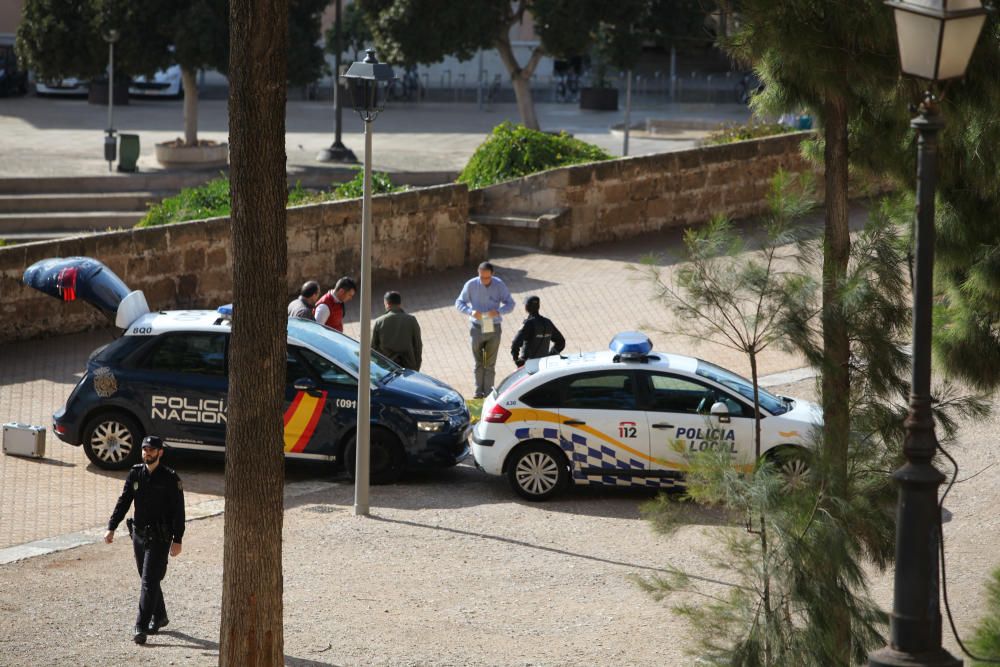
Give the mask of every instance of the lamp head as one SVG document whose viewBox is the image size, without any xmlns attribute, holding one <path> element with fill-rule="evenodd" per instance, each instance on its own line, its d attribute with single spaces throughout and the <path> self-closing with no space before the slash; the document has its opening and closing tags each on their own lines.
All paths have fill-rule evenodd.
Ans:
<svg viewBox="0 0 1000 667">
<path fill-rule="evenodd" d="M 367 49 L 365 57 L 362 61 L 353 63 L 343 77 L 346 81 L 352 100 L 352 106 L 366 122 L 372 121 L 384 108 L 389 85 L 395 79 L 391 65 L 378 62 L 374 49 Z"/>
<path fill-rule="evenodd" d="M 931 81 L 942 81 L 963 77 L 985 20 L 987 11 L 979 0 L 887 0 L 886 4 L 893 9 L 901 67 L 903 73 Z"/>
</svg>

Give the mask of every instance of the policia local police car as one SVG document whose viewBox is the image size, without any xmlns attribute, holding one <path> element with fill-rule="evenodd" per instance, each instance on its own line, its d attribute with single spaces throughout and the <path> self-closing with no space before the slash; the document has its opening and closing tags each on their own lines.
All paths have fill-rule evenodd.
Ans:
<svg viewBox="0 0 1000 667">
<path fill-rule="evenodd" d="M 654 487 L 669 486 L 682 479 L 690 453 L 714 450 L 729 452 L 734 465 L 748 470 L 755 465 L 753 389 L 749 380 L 707 362 L 682 355 L 652 353 L 652 342 L 642 333 L 630 332 L 617 335 L 606 352 L 568 357 L 551 356 L 531 361 L 503 381 L 484 402 L 482 416 L 470 437 L 476 464 L 487 473 L 507 476 L 515 492 L 530 500 L 547 500 L 570 483 Z M 773 395 L 760 389 L 762 454 L 777 461 L 787 476 L 802 476 L 808 472 L 807 448 L 812 430 L 823 422 L 819 407 L 806 401 Z"/>
<path fill-rule="evenodd" d="M 53 417 L 53 430 L 63 442 L 83 447 L 90 461 L 104 469 L 126 469 L 140 460 L 140 444 L 145 434 L 156 434 L 174 449 L 224 451 L 227 415 L 228 357 L 231 312 L 202 310 L 150 312 L 142 292 L 129 292 L 123 282 L 103 264 L 91 258 L 46 259 L 27 268 L 23 283 L 65 301 L 81 299 L 94 305 L 125 330 L 122 336 L 91 354 L 85 373 L 61 409 Z M 287 458 L 339 460 L 353 476 L 360 344 L 347 336 L 311 321 L 295 319 L 288 321 L 286 402 L 283 447 Z M 372 376 L 371 482 L 388 483 L 396 480 L 406 468 L 454 466 L 468 454 L 469 413 L 461 396 L 445 384 L 426 375 L 407 370 L 373 352 Z"/>
</svg>

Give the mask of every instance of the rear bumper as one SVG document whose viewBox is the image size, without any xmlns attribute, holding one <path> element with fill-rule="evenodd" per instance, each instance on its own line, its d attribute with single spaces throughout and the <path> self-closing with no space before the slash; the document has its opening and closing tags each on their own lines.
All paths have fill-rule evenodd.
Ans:
<svg viewBox="0 0 1000 667">
<path fill-rule="evenodd" d="M 52 432 L 63 442 L 75 446 L 80 446 L 81 444 L 78 430 L 72 422 L 65 419 L 65 408 L 62 408 L 52 415 Z"/>
</svg>

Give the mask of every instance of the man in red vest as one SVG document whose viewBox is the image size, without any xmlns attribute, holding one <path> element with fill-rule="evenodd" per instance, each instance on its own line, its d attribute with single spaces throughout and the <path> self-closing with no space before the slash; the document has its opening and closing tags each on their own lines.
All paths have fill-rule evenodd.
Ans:
<svg viewBox="0 0 1000 667">
<path fill-rule="evenodd" d="M 349 277 L 342 277 L 337 282 L 334 288 L 321 297 L 316 304 L 314 312 L 315 321 L 343 333 L 343 321 L 346 310 L 346 303 L 352 299 L 356 292 L 356 285 L 353 279 Z"/>
</svg>

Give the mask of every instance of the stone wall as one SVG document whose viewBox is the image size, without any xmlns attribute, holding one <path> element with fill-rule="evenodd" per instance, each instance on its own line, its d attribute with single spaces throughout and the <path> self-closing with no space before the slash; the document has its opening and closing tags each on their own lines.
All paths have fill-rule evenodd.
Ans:
<svg viewBox="0 0 1000 667">
<path fill-rule="evenodd" d="M 38 260 L 52 257 L 89 256 L 106 263 L 131 289 L 143 290 L 152 309 L 215 307 L 232 299 L 232 260 L 229 218 L 221 218 L 150 228 L 129 230 L 0 248 L 0 342 L 76 332 L 107 324 L 94 309 L 79 302 L 63 304 L 19 283 L 25 269 Z M 468 189 L 463 185 L 446 185 L 373 198 L 373 270 L 377 277 L 402 277 L 447 269 L 481 261 L 487 257 L 489 233 L 468 223 Z M 359 274 L 361 200 L 351 200 L 296 207 L 288 210 L 288 290 L 290 299 L 304 281 L 316 278 L 325 289 L 341 276 Z"/>
<path fill-rule="evenodd" d="M 766 212 L 769 181 L 779 167 L 795 174 L 813 170 L 801 154 L 799 145 L 810 133 L 797 132 L 763 139 L 559 168 L 474 191 L 470 197 L 471 215 L 498 216 L 506 215 L 537 218 L 541 229 L 541 247 L 547 250 L 566 250 L 614 240 L 671 227 L 683 227 L 705 221 L 719 213 L 738 220 Z"/>
</svg>

